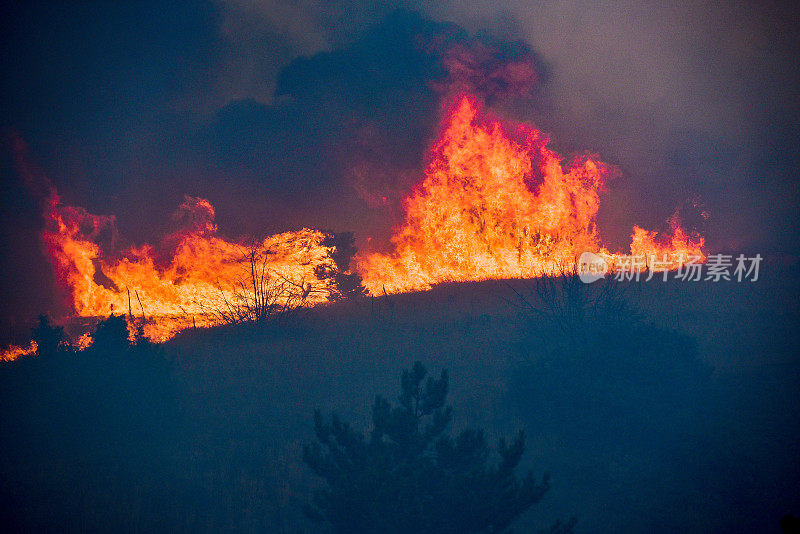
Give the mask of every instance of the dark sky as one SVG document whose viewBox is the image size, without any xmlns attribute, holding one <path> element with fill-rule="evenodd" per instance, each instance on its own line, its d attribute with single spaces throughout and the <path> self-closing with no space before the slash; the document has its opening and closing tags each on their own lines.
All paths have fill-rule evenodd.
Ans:
<svg viewBox="0 0 800 534">
<path fill-rule="evenodd" d="M 701 224 L 711 250 L 793 254 L 798 242 L 798 48 L 800 19 L 789 3 L 651 2 L 356 2 L 226 0 L 206 2 L 23 2 L 3 10 L 1 127 L 3 134 L 0 203 L 2 328 L 52 307 L 52 278 L 37 246 L 38 210 L 11 158 L 12 137 L 26 140 L 29 159 L 53 181 L 66 202 L 117 216 L 120 235 L 132 241 L 154 240 L 170 226 L 170 214 L 186 194 L 207 197 L 217 208 L 219 226 L 227 235 L 262 234 L 308 226 L 356 233 L 360 246 L 383 241 L 399 215 L 399 201 L 420 177 L 426 147 L 436 132 L 440 101 L 453 87 L 470 87 L 503 115 L 530 120 L 553 135 L 553 147 L 566 154 L 589 150 L 623 170 L 603 199 L 599 224 L 605 240 L 624 248 L 633 223 L 657 230 L 679 205 L 690 222 Z M 456 76 L 447 66 L 454 48 L 476 58 L 469 76 Z M 511 64 L 529 66 L 533 75 L 519 77 Z M 701 209 L 711 214 L 705 223 L 693 216 Z"/>
</svg>

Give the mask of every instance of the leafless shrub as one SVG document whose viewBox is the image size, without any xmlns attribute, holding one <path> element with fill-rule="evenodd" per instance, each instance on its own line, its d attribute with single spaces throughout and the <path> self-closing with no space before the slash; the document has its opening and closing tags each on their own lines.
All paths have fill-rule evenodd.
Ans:
<svg viewBox="0 0 800 534">
<path fill-rule="evenodd" d="M 286 318 L 295 311 L 305 308 L 311 302 L 317 300 L 317 295 L 324 292 L 315 279 L 309 281 L 304 277 L 296 279 L 272 268 L 270 262 L 271 252 L 260 244 L 254 244 L 249 247 L 246 255 L 242 259 L 242 274 L 227 285 L 218 279 L 219 296 L 213 302 L 198 303 L 205 313 L 209 314 L 221 324 L 232 324 L 272 322 Z"/>
<path fill-rule="evenodd" d="M 556 266 L 555 272 L 542 272 L 530 282 L 526 291 L 521 291 L 508 284 L 516 297 L 516 304 L 523 312 L 527 318 L 565 333 L 573 333 L 589 321 L 596 321 L 601 317 L 606 317 L 620 314 L 626 308 L 623 288 L 613 280 L 604 279 L 591 283 L 586 283 L 580 279 L 577 260 L 570 262 L 560 262 Z"/>
</svg>

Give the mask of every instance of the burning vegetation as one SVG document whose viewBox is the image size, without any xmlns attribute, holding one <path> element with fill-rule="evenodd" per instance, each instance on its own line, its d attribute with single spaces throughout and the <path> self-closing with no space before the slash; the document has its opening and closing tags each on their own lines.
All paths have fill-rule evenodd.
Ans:
<svg viewBox="0 0 800 534">
<path fill-rule="evenodd" d="M 584 251 L 597 251 L 613 263 L 618 256 L 606 250 L 595 222 L 602 193 L 612 169 L 593 155 L 577 156 L 564 165 L 562 156 L 548 147 L 549 136 L 529 125 L 504 123 L 485 112 L 479 99 L 462 93 L 446 115 L 440 135 L 431 148 L 423 178 L 404 201 L 404 219 L 391 238 L 392 251 L 363 254 L 354 257 L 352 234 L 334 235 L 317 230 L 303 229 L 270 236 L 260 241 L 230 241 L 219 235 L 213 206 L 205 199 L 187 196 L 174 216 L 181 229 L 164 237 L 158 246 L 146 244 L 113 253 L 116 238 L 113 216 L 92 215 L 82 208 L 63 205 L 52 186 L 45 202 L 46 225 L 41 238 L 60 284 L 66 289 L 74 317 L 104 317 L 111 313 L 126 314 L 130 332 L 160 343 L 186 328 L 264 320 L 282 316 L 288 311 L 348 297 L 425 290 L 440 282 L 557 276 Z M 633 227 L 631 254 L 666 259 L 674 269 L 683 256 L 705 257 L 703 237 L 689 235 L 673 217 L 669 236 Z M 13 347 L 3 355 L 7 359 L 26 352 L 23 348 Z"/>
<path fill-rule="evenodd" d="M 548 147 L 549 136 L 523 122 L 505 127 L 498 120 L 482 115 L 482 106 L 477 99 L 463 94 L 449 113 L 442 132 L 432 149 L 424 178 L 405 202 L 405 219 L 392 238 L 395 251 L 390 254 L 375 254 L 360 258 L 359 269 L 370 292 L 398 292 L 427 289 L 440 282 L 548 276 L 561 274 L 583 251 L 597 251 L 613 262 L 617 256 L 610 253 L 602 243 L 596 224 L 601 194 L 610 175 L 610 167 L 592 155 L 576 157 L 564 166 L 562 156 Z M 671 235 L 661 235 L 634 226 L 631 254 L 662 259 L 666 255 L 676 269 L 680 256 L 698 256 L 703 259 L 703 237 L 688 235 L 673 217 Z"/>
<path fill-rule="evenodd" d="M 100 235 L 113 224 L 113 218 L 93 215 L 80 208 L 60 205 L 58 195 L 52 194 L 48 202 L 47 227 L 43 234 L 43 240 L 60 282 L 67 288 L 73 313 L 83 317 L 104 316 L 110 313 L 127 313 L 133 328 L 139 328 L 144 336 L 154 341 L 164 341 L 185 328 L 259 320 L 278 315 L 286 309 L 323 302 L 330 293 L 329 282 L 316 276 L 321 267 L 336 270 L 330 247 L 321 244 L 330 236 L 322 232 L 307 229 L 270 236 L 263 240 L 249 243 L 226 240 L 217 234 L 214 208 L 207 200 L 188 196 L 175 214 L 183 229 L 166 237 L 158 249 L 150 245 L 131 248 L 113 257 L 106 256 L 98 243 Z"/>
</svg>

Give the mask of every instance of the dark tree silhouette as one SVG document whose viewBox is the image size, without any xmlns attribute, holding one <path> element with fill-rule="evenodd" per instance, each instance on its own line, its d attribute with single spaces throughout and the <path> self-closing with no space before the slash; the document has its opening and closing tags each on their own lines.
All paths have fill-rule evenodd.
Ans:
<svg viewBox="0 0 800 534">
<path fill-rule="evenodd" d="M 123 316 L 112 315 L 98 323 L 95 331 L 92 335 L 94 350 L 99 350 L 123 353 L 130 347 L 127 322 Z"/>
<path fill-rule="evenodd" d="M 335 268 L 319 265 L 315 270 L 315 275 L 321 280 L 327 283 L 329 290 L 329 300 L 333 301 L 358 299 L 366 294 L 366 290 L 363 285 L 361 276 L 349 270 L 350 263 L 357 251 L 354 237 L 352 232 L 330 234 L 321 244 L 331 249 L 329 255 L 335 264 Z"/>
<path fill-rule="evenodd" d="M 37 346 L 37 354 L 41 357 L 47 357 L 54 356 L 58 353 L 65 338 L 64 334 L 63 327 L 54 326 L 50 324 L 50 318 L 46 315 L 40 315 L 38 318 L 39 323 L 32 331 L 32 340 L 36 342 Z"/>
<path fill-rule="evenodd" d="M 514 474 L 524 451 L 524 433 L 520 431 L 510 444 L 501 438 L 497 448 L 500 461 L 492 462 L 490 449 L 482 430 L 465 430 L 453 438 L 446 432 L 451 419 L 451 408 L 445 404 L 448 387 L 448 374 L 444 370 L 438 379 L 428 376 L 424 366 L 417 361 L 411 370 L 403 371 L 398 405 L 394 405 L 381 396 L 376 396 L 372 409 L 373 428 L 368 439 L 334 415 L 326 421 L 317 409 L 314 416 L 317 441 L 304 447 L 304 460 L 316 474 L 325 479 L 327 487 L 316 492 L 306 512 L 314 520 L 330 522 L 335 532 L 470 533 L 505 531 L 517 517 L 539 501 L 549 488 L 548 474 L 539 482 L 530 471 L 520 480 Z"/>
</svg>

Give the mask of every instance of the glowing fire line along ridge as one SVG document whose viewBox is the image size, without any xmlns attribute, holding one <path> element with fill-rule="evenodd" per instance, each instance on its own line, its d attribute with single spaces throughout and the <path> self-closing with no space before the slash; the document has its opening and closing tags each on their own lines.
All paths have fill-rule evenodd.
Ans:
<svg viewBox="0 0 800 534">
<path fill-rule="evenodd" d="M 531 277 L 557 273 L 585 250 L 597 251 L 613 262 L 615 258 L 600 242 L 595 216 L 610 168 L 592 155 L 578 156 L 564 166 L 560 155 L 547 147 L 549 137 L 527 124 L 504 126 L 498 121 L 482 117 L 479 101 L 465 95 L 461 97 L 446 118 L 440 137 L 432 146 L 424 178 L 404 201 L 405 219 L 392 238 L 393 252 L 366 254 L 356 258 L 356 266 L 371 294 L 427 289 L 438 282 Z M 158 251 L 150 245 L 136 246 L 110 258 L 100 245 L 102 235 L 113 229 L 114 217 L 93 215 L 80 208 L 64 206 L 53 190 L 48 200 L 43 241 L 61 285 L 68 290 L 75 316 L 105 316 L 112 312 L 142 311 L 146 336 L 159 342 L 190 326 L 208 326 L 221 322 L 209 309 L 235 297 L 235 285 L 242 275 L 242 258 L 247 255 L 248 246 L 218 237 L 213 208 L 207 200 L 187 196 L 177 215 L 184 229 L 166 237 Z M 315 230 L 304 229 L 268 237 L 259 246 L 269 252 L 269 271 L 308 288 L 325 288 L 314 272 L 317 266 L 333 268 L 332 249 L 321 244 L 327 235 Z M 702 237 L 689 236 L 673 217 L 671 234 L 660 235 L 634 226 L 631 253 L 637 255 L 698 255 L 704 258 Z M 326 299 L 325 291 L 310 291 L 307 302 L 312 305 Z M 162 249 L 169 249 L 166 261 Z"/>
</svg>

